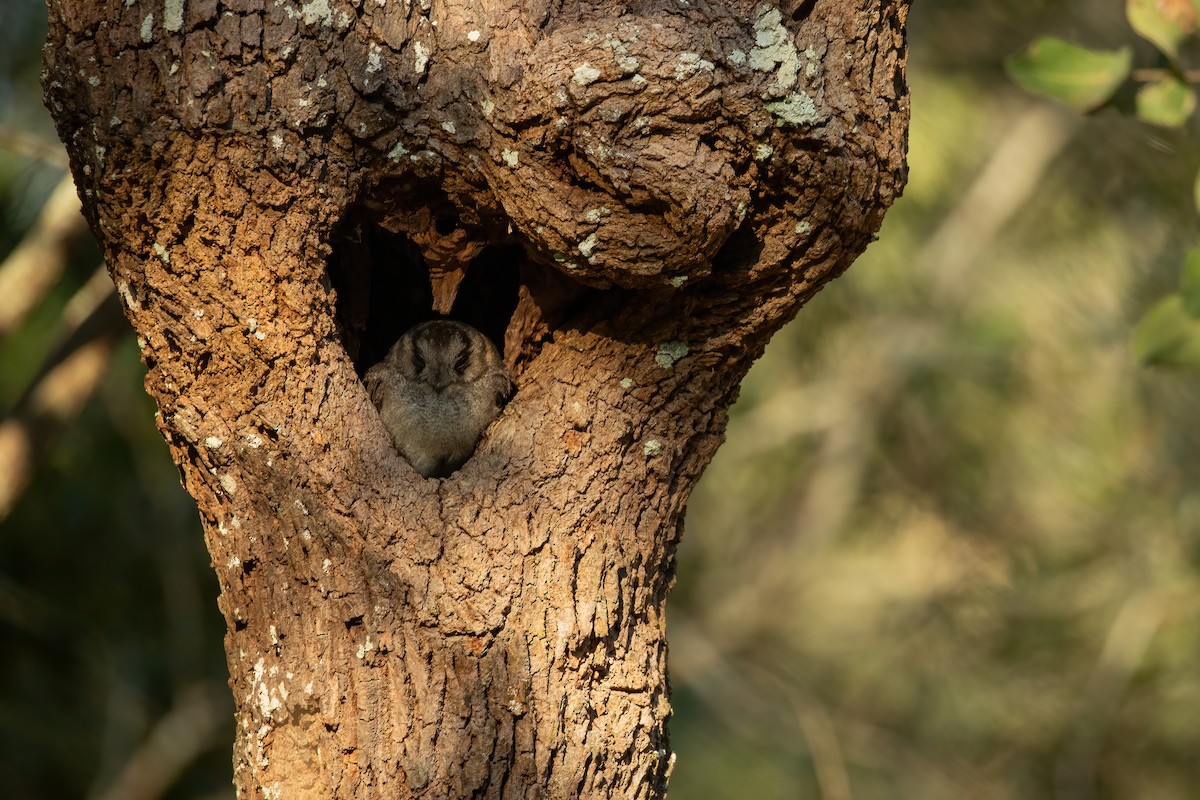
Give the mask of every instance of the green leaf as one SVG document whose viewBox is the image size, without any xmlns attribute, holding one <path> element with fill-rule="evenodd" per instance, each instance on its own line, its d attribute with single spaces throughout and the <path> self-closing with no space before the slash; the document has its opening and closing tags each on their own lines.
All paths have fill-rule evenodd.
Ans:
<svg viewBox="0 0 1200 800">
<path fill-rule="evenodd" d="M 1127 18 L 1131 27 L 1141 36 L 1151 42 L 1173 60 L 1177 59 L 1179 44 L 1196 30 L 1197 10 L 1193 0 L 1126 0 Z"/>
<path fill-rule="evenodd" d="M 1193 318 L 1200 318 L 1200 247 L 1191 249 L 1185 258 L 1181 281 L 1181 299 L 1184 310 Z"/>
<path fill-rule="evenodd" d="M 1136 102 L 1137 116 L 1146 122 L 1167 127 L 1182 127 L 1197 106 L 1194 90 L 1171 74 L 1143 86 L 1137 91 Z"/>
<path fill-rule="evenodd" d="M 1005 59 L 1005 68 L 1011 78 L 1028 91 L 1049 97 L 1081 112 L 1091 110 L 1106 102 L 1129 74 L 1132 56 L 1131 48 L 1125 47 L 1110 51 L 1095 51 L 1052 37 L 1043 37 L 1034 41 L 1024 51 Z"/>
<path fill-rule="evenodd" d="M 1138 360 L 1147 365 L 1172 366 L 1191 366 L 1200 365 L 1200 322 L 1190 316 L 1184 308 L 1181 295 L 1173 294 L 1159 302 L 1143 317 L 1133 335 L 1133 350 Z"/>
</svg>

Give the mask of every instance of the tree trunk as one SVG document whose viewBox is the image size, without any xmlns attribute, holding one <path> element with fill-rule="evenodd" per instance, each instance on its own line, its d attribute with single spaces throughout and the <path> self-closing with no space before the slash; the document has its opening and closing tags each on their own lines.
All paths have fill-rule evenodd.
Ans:
<svg viewBox="0 0 1200 800">
<path fill-rule="evenodd" d="M 772 333 L 863 250 L 903 185 L 908 101 L 903 75 L 906 2 L 571 2 L 491 0 L 51 0 L 45 89 L 91 224 L 138 336 L 161 431 L 200 510 L 229 628 L 225 644 L 238 717 L 234 780 L 241 798 L 639 798 L 664 796 L 671 764 L 664 613 L 686 499 L 719 443 L 739 382 Z M 519 389 L 465 466 L 445 480 L 423 480 L 395 452 L 359 378 L 402 331 L 438 308 L 475 325 L 501 342 Z"/>
</svg>

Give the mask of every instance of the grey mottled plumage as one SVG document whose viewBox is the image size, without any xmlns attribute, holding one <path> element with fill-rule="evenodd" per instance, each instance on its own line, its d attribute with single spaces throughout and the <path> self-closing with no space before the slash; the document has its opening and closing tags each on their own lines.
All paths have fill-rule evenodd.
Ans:
<svg viewBox="0 0 1200 800">
<path fill-rule="evenodd" d="M 495 417 L 512 390 L 512 382 L 493 343 L 477 329 L 457 321 L 441 320 L 419 324 L 404 334 L 381 361 L 365 373 L 365 384 L 397 449 L 423 477 L 444 477 L 455 470 L 470 457 L 484 429 Z"/>
</svg>

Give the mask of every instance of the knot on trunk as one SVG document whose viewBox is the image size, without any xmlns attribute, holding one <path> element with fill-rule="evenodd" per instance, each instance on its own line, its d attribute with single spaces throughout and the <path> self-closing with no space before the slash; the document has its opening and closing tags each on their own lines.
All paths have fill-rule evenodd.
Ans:
<svg viewBox="0 0 1200 800">
<path fill-rule="evenodd" d="M 728 56 L 709 19 L 700 27 L 684 16 L 626 17 L 605 34 L 585 25 L 560 28 L 538 42 L 518 85 L 508 95 L 513 105 L 497 110 L 496 129 L 514 133 L 501 158 L 508 168 L 493 171 L 492 184 L 515 227 L 529 239 L 535 257 L 589 283 L 636 285 L 675 282 L 708 274 L 712 257 L 745 217 L 755 182 L 750 150 L 751 128 L 766 129 L 768 113 L 744 115 L 741 101 L 750 88 L 729 76 Z M 735 44 L 749 34 L 732 25 L 725 32 Z"/>
</svg>

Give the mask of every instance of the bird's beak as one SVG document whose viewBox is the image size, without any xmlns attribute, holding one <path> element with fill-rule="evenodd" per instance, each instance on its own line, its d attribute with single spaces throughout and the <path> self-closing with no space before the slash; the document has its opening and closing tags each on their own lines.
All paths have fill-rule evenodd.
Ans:
<svg viewBox="0 0 1200 800">
<path fill-rule="evenodd" d="M 434 374 L 429 377 L 429 382 L 436 392 L 441 393 L 451 383 L 450 376 L 446 370 L 439 369 Z"/>
</svg>

